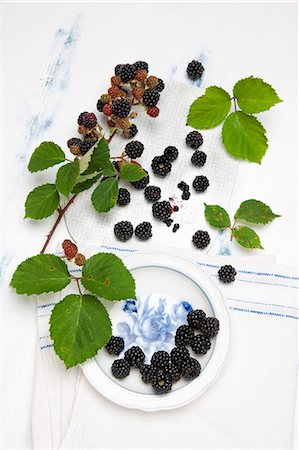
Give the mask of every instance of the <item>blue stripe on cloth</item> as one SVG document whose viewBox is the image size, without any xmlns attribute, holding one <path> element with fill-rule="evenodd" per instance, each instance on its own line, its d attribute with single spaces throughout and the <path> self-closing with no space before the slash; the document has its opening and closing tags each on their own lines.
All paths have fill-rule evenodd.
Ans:
<svg viewBox="0 0 299 450">
<path fill-rule="evenodd" d="M 230 310 L 242 312 L 252 313 L 260 315 L 267 315 L 281 317 L 294 319 L 298 320 L 298 317 L 296 316 L 271 312 L 260 311 L 256 310 L 245 309 L 234 307 L 229 307 Z"/>
<path fill-rule="evenodd" d="M 285 305 L 277 304 L 273 303 L 269 303 L 258 301 L 252 301 L 241 299 L 234 298 L 230 297 L 226 297 L 226 299 L 234 301 L 246 303 L 250 304 L 254 304 L 261 305 L 278 307 L 290 309 L 299 310 L 299 308 Z"/>
</svg>

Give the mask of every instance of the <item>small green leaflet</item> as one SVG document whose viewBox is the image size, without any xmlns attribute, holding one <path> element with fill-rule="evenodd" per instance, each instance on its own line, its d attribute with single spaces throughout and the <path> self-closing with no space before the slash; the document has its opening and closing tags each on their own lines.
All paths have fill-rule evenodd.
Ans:
<svg viewBox="0 0 299 450">
<path fill-rule="evenodd" d="M 115 255 L 107 253 L 99 253 L 88 259 L 82 270 L 82 285 L 91 292 L 107 300 L 123 300 L 131 298 L 136 299 L 135 288 L 135 283 L 131 274 L 120 259 Z"/>
<path fill-rule="evenodd" d="M 92 194 L 91 199 L 93 205 L 97 212 L 106 212 L 115 206 L 117 200 L 118 192 L 118 181 L 114 176 L 113 178 L 109 178 L 101 182 L 96 188 Z"/>
<path fill-rule="evenodd" d="M 243 220 L 247 222 L 259 224 L 265 224 L 274 220 L 275 218 L 280 217 L 280 215 L 274 214 L 269 206 L 262 202 L 257 200 L 252 199 L 242 202 L 240 206 L 235 214 L 234 218 L 237 220 Z"/>
<path fill-rule="evenodd" d="M 59 203 L 59 194 L 54 184 L 46 184 L 37 187 L 32 191 L 28 195 L 25 204 L 25 218 L 42 219 L 50 216 L 57 210 Z"/>
<path fill-rule="evenodd" d="M 28 165 L 28 168 L 31 173 L 43 170 L 65 161 L 65 155 L 61 148 L 56 144 L 52 142 L 42 142 L 35 150 L 32 155 Z"/>
<path fill-rule="evenodd" d="M 109 148 L 105 138 L 101 138 L 80 160 L 80 174 L 91 174 L 94 172 L 102 172 L 102 175 L 109 176 L 113 176 L 115 172 L 112 164 L 109 158 L 110 158 Z"/>
<path fill-rule="evenodd" d="M 96 176 L 96 171 L 94 174 L 90 175 L 86 175 L 87 178 L 83 178 L 86 176 L 79 176 L 76 182 L 76 184 L 72 190 L 72 193 L 75 194 L 81 192 L 88 189 L 95 183 L 96 183 L 101 176 L 101 173 L 97 173 L 98 174 Z M 82 182 L 81 180 L 82 178 Z"/>
<path fill-rule="evenodd" d="M 77 158 L 75 161 L 67 164 L 60 167 L 57 173 L 56 180 L 56 187 L 59 192 L 65 196 L 68 197 L 73 188 L 76 183 L 77 178 L 79 174 L 79 161 Z"/>
<path fill-rule="evenodd" d="M 121 179 L 132 182 L 137 181 L 147 176 L 147 174 L 142 168 L 142 167 L 136 164 L 132 163 L 126 163 L 126 162 L 121 164 L 121 167 L 119 175 Z"/>
<path fill-rule="evenodd" d="M 213 128 L 220 124 L 225 118 L 229 112 L 231 107 L 231 102 L 230 95 L 220 87 L 212 86 L 206 89 L 205 94 L 194 101 L 190 108 L 187 120 L 187 124 L 197 129 L 208 129 Z"/>
<path fill-rule="evenodd" d="M 259 121 L 254 117 L 244 113 L 245 112 L 238 111 L 230 114 L 225 120 L 222 131 L 222 136 L 223 142 L 228 152 L 237 159 L 245 159 L 254 162 L 260 163 L 268 147 L 267 140 L 265 133 L 265 130 Z"/>
<path fill-rule="evenodd" d="M 54 342 L 54 349 L 56 353 L 65 364 L 67 369 L 81 363 L 95 355 L 99 349 L 105 345 L 111 336 L 112 330 L 110 319 L 106 309 L 102 303 L 95 297 L 90 295 L 76 295 L 72 294 L 65 297 L 62 301 L 55 305 L 50 320 L 50 333 L 51 337 Z"/>
<path fill-rule="evenodd" d="M 230 227 L 231 223 L 229 216 L 225 209 L 217 205 L 206 205 L 205 203 L 205 216 L 210 225 L 218 229 L 224 229 Z"/>
<path fill-rule="evenodd" d="M 260 78 L 256 78 L 252 76 L 241 80 L 236 83 L 233 89 L 234 96 L 237 100 L 239 107 L 246 113 L 252 114 L 257 113 L 268 110 L 273 106 L 278 103 L 283 101 L 278 97 L 276 92 L 271 85 L 266 83 Z"/>
<path fill-rule="evenodd" d="M 240 245 L 247 248 L 256 249 L 263 249 L 259 237 L 256 233 L 255 231 L 248 227 L 244 226 L 239 226 L 233 229 L 233 235 L 234 237 Z"/>
<path fill-rule="evenodd" d="M 71 279 L 68 269 L 64 261 L 61 260 L 58 256 L 50 254 L 39 254 L 41 255 L 34 256 L 22 262 L 17 268 L 11 280 L 11 286 L 15 288 L 17 293 L 20 294 L 32 295 L 34 294 L 38 295 L 43 293 L 52 292 L 57 292 L 65 288 L 70 283 Z"/>
</svg>

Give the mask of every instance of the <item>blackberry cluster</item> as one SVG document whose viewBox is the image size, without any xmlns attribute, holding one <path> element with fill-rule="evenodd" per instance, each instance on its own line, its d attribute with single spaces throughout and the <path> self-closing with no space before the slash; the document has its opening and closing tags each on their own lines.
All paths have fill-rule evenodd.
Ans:
<svg viewBox="0 0 299 450">
<path fill-rule="evenodd" d="M 221 267 L 218 272 L 219 278 L 222 282 L 227 283 L 233 282 L 235 280 L 235 276 L 237 275 L 235 268 L 230 265 L 225 265 Z"/>
<path fill-rule="evenodd" d="M 152 170 L 154 174 L 164 178 L 171 171 L 172 167 L 172 166 L 169 160 L 163 155 L 161 156 L 155 156 L 152 161 L 151 166 Z"/>
<path fill-rule="evenodd" d="M 114 229 L 114 233 L 117 238 L 118 239 L 124 242 L 131 238 L 133 234 L 133 225 L 128 221 L 122 221 L 115 224 Z"/>
<path fill-rule="evenodd" d="M 186 137 L 186 144 L 192 148 L 192 149 L 197 150 L 203 143 L 203 138 L 200 132 L 196 131 L 190 131 Z"/>
<path fill-rule="evenodd" d="M 172 213 L 172 208 L 171 204 L 167 201 L 163 201 L 161 202 L 157 202 L 153 204 L 152 208 L 153 216 L 157 219 L 163 221 L 169 219 Z"/>
<path fill-rule="evenodd" d="M 213 337 L 217 335 L 219 331 L 219 320 L 216 318 L 211 317 L 207 317 L 207 318 L 202 320 L 200 324 L 200 329 L 201 333 L 209 337 Z"/>
<path fill-rule="evenodd" d="M 117 202 L 117 204 L 121 206 L 125 206 L 130 203 L 131 197 L 130 193 L 127 189 L 123 188 L 119 188 Z"/>
<path fill-rule="evenodd" d="M 178 183 L 177 187 L 181 190 L 183 191 L 182 194 L 182 200 L 189 200 L 191 194 L 190 193 L 190 188 L 188 184 L 183 181 L 182 181 Z"/>
<path fill-rule="evenodd" d="M 147 186 L 144 191 L 144 195 L 147 200 L 151 202 L 157 202 L 161 197 L 161 190 L 159 187 L 155 186 Z"/>
<path fill-rule="evenodd" d="M 187 320 L 188 324 L 191 328 L 195 330 L 199 330 L 200 328 L 200 322 L 207 317 L 206 316 L 205 311 L 201 310 L 196 309 L 198 310 L 193 310 L 188 313 L 187 316 Z"/>
<path fill-rule="evenodd" d="M 196 166 L 202 167 L 206 163 L 207 155 L 203 152 L 198 150 L 194 152 L 191 158 L 191 163 Z"/>
<path fill-rule="evenodd" d="M 143 222 L 137 226 L 135 230 L 135 235 L 138 239 L 143 241 L 147 240 L 152 237 L 152 225 L 149 223 L 151 222 Z"/>
<path fill-rule="evenodd" d="M 206 248 L 209 245 L 210 241 L 210 237 L 208 233 L 208 232 L 200 230 L 193 235 L 192 240 L 192 241 L 197 248 L 202 249 Z"/>
<path fill-rule="evenodd" d="M 79 115 L 77 122 L 79 126 L 78 129 L 79 134 L 83 136 L 82 140 L 78 138 L 72 138 L 67 141 L 67 145 L 73 155 L 78 156 L 84 156 L 96 143 L 102 135 L 101 132 L 102 129 L 98 123 L 96 117 L 93 113 L 84 112 Z"/>
<path fill-rule="evenodd" d="M 194 189 L 198 192 L 203 192 L 207 189 L 209 185 L 209 181 L 207 177 L 205 176 L 196 176 L 192 184 Z"/>
<path fill-rule="evenodd" d="M 144 150 L 144 146 L 141 142 L 137 141 L 132 141 L 126 145 L 125 148 L 125 152 L 128 157 L 132 159 L 135 159 L 140 158 Z"/>
<path fill-rule="evenodd" d="M 123 351 L 124 347 L 124 342 L 123 338 L 115 336 L 112 336 L 108 342 L 105 347 L 108 353 L 111 354 L 118 356 Z"/>
<path fill-rule="evenodd" d="M 177 148 L 173 146 L 169 146 L 167 147 L 166 147 L 163 153 L 164 157 L 169 161 L 172 162 L 176 160 L 178 156 L 179 152 Z"/>
<path fill-rule="evenodd" d="M 138 346 L 133 346 L 125 352 L 124 357 L 124 358 L 129 364 L 131 366 L 139 368 L 143 363 L 145 359 L 145 355 L 141 348 Z"/>
<path fill-rule="evenodd" d="M 147 185 L 148 184 L 150 179 L 149 180 L 149 175 L 147 175 L 141 179 L 137 181 L 129 183 L 135 188 L 135 189 L 140 190 L 144 189 Z M 147 173 L 146 170 L 145 172 Z"/>
<path fill-rule="evenodd" d="M 112 373 L 115 378 L 122 379 L 126 377 L 130 374 L 130 364 L 124 359 L 118 359 L 113 362 L 111 369 Z"/>
<path fill-rule="evenodd" d="M 175 343 L 177 347 L 189 345 L 192 341 L 194 337 L 194 332 L 192 328 L 188 325 L 181 325 L 177 330 L 175 336 Z"/>
<path fill-rule="evenodd" d="M 204 71 L 204 67 L 203 66 L 199 61 L 193 60 L 188 64 L 186 71 L 188 77 L 193 80 L 196 80 L 202 77 Z"/>
</svg>

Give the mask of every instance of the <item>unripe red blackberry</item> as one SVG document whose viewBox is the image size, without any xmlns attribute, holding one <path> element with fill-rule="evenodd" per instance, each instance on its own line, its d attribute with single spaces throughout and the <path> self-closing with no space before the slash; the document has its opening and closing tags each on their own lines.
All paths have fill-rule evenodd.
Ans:
<svg viewBox="0 0 299 450">
<path fill-rule="evenodd" d="M 151 107 L 147 109 L 147 114 L 151 117 L 156 117 L 158 116 L 160 111 L 158 107 L 156 106 L 152 107 Z"/>
<path fill-rule="evenodd" d="M 75 264 L 79 266 L 83 266 L 84 265 L 86 261 L 86 257 L 82 254 L 78 253 L 77 254 L 75 257 L 75 261 L 74 259 Z"/>
<path fill-rule="evenodd" d="M 64 240 L 62 244 L 62 246 L 65 256 L 69 259 L 73 259 L 76 255 L 78 253 L 78 249 L 76 245 L 69 240 Z"/>
<path fill-rule="evenodd" d="M 100 98 L 100 99 L 104 104 L 112 102 L 111 101 L 111 96 L 108 94 L 102 94 Z"/>
<path fill-rule="evenodd" d="M 108 89 L 108 93 L 112 100 L 113 99 L 114 99 L 120 96 L 120 89 L 116 86 L 112 86 Z"/>
<path fill-rule="evenodd" d="M 136 71 L 135 76 L 135 80 L 139 81 L 140 82 L 144 82 L 146 80 L 147 76 L 147 71 L 143 69 L 140 69 Z"/>
<path fill-rule="evenodd" d="M 119 128 L 125 130 L 123 129 L 128 129 L 130 126 L 131 125 L 129 120 L 126 116 L 125 118 L 120 118 L 122 119 L 117 120 L 117 125 Z"/>
<path fill-rule="evenodd" d="M 108 103 L 104 105 L 103 109 L 103 113 L 107 116 L 111 116 L 112 112 L 112 105 Z"/>
<path fill-rule="evenodd" d="M 120 78 L 119 77 L 115 75 L 116 76 L 112 76 L 111 79 L 111 84 L 115 86 L 121 86 L 122 83 Z"/>
<path fill-rule="evenodd" d="M 134 89 L 133 87 L 132 93 L 133 97 L 137 99 L 135 100 L 139 100 L 143 97 L 144 91 L 144 89 L 140 87 L 135 87 Z"/>
<path fill-rule="evenodd" d="M 155 76 L 151 76 L 146 79 L 146 85 L 151 89 L 155 88 L 158 84 L 158 78 Z"/>
</svg>

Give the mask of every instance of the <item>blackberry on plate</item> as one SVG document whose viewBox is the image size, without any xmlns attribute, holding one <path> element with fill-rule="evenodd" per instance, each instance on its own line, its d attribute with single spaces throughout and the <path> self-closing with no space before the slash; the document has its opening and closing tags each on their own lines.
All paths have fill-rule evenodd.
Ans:
<svg viewBox="0 0 299 450">
<path fill-rule="evenodd" d="M 108 353 L 110 354 L 117 355 L 117 356 L 123 351 L 124 347 L 124 342 L 123 338 L 116 336 L 111 336 L 110 340 L 108 342 L 105 347 Z"/>
<path fill-rule="evenodd" d="M 206 248 L 209 245 L 210 241 L 210 237 L 208 232 L 207 231 L 199 230 L 193 235 L 192 240 L 192 241 L 197 248 L 202 249 Z"/>
<path fill-rule="evenodd" d="M 145 188 L 149 182 L 149 175 L 147 175 L 141 179 L 137 181 L 129 183 L 136 189 L 141 190 Z M 148 173 L 147 171 L 144 172 Z"/>
<path fill-rule="evenodd" d="M 137 227 L 135 229 L 135 236 L 139 239 L 143 241 L 147 240 L 152 237 L 152 226 L 150 222 L 142 222 L 141 224 L 137 225 Z"/>
<path fill-rule="evenodd" d="M 155 218 L 162 221 L 170 218 L 170 217 L 172 213 L 172 207 L 169 201 L 163 201 L 161 202 L 157 202 L 153 204 L 152 209 L 153 214 Z"/>
<path fill-rule="evenodd" d="M 127 129 L 123 130 L 123 136 L 128 139 L 135 137 L 138 132 L 138 129 L 136 125 L 134 124 L 133 124 Z"/>
<path fill-rule="evenodd" d="M 185 347 L 181 346 L 183 347 L 174 347 L 171 351 L 170 355 L 171 359 L 171 363 L 179 368 L 180 368 L 184 369 L 189 360 L 190 356 L 189 350 Z"/>
<path fill-rule="evenodd" d="M 167 373 L 160 373 L 155 375 L 152 384 L 155 393 L 159 395 L 168 393 L 172 388 L 172 379 L 171 374 Z"/>
<path fill-rule="evenodd" d="M 147 200 L 151 202 L 157 202 L 161 197 L 161 190 L 159 187 L 155 186 L 147 186 L 144 191 L 144 195 Z"/>
<path fill-rule="evenodd" d="M 117 202 L 117 204 L 121 206 L 125 206 L 130 203 L 131 197 L 130 193 L 127 189 L 123 188 L 119 188 Z"/>
<path fill-rule="evenodd" d="M 151 165 L 152 170 L 154 174 L 159 176 L 164 177 L 171 171 L 172 167 L 172 166 L 168 159 L 163 155 L 161 156 L 157 156 L 153 158 Z"/>
<path fill-rule="evenodd" d="M 132 141 L 125 145 L 125 152 L 128 157 L 132 159 L 140 158 L 144 150 L 144 146 L 141 142 L 137 141 Z"/>
<path fill-rule="evenodd" d="M 124 357 L 127 362 L 132 366 L 139 368 L 143 363 L 145 358 L 145 355 L 141 348 L 138 346 L 133 346 L 125 352 Z"/>
<path fill-rule="evenodd" d="M 200 332 L 209 337 L 213 337 L 217 335 L 219 331 L 220 324 L 218 319 L 213 317 L 208 317 L 200 322 Z"/>
<path fill-rule="evenodd" d="M 169 366 L 170 358 L 169 354 L 165 351 L 161 350 L 154 353 L 151 358 L 151 365 L 156 368 L 159 369 L 167 368 Z"/>
<path fill-rule="evenodd" d="M 159 92 L 155 89 L 146 89 L 146 90 L 143 96 L 143 102 L 146 107 L 151 107 L 156 106 L 159 100 L 160 96 Z"/>
<path fill-rule="evenodd" d="M 126 83 L 134 79 L 135 74 L 136 70 L 136 66 L 135 65 L 127 64 L 122 64 L 119 70 L 119 74 L 117 74 L 124 83 Z"/>
<path fill-rule="evenodd" d="M 114 229 L 114 233 L 116 237 L 120 240 L 124 242 L 131 238 L 133 234 L 133 225 L 128 221 L 122 221 L 115 224 Z"/>
<path fill-rule="evenodd" d="M 184 377 L 185 379 L 190 381 L 194 379 L 200 375 L 201 370 L 201 366 L 199 362 L 195 359 L 193 358 L 189 358 L 189 360 L 187 364 L 187 366 L 184 372 Z"/>
<path fill-rule="evenodd" d="M 219 278 L 222 282 L 227 283 L 233 282 L 237 273 L 234 267 L 230 265 L 225 265 L 221 267 L 218 272 Z"/>
<path fill-rule="evenodd" d="M 171 376 L 172 380 L 173 383 L 178 381 L 181 377 L 183 372 L 182 369 L 172 364 L 170 364 L 170 367 L 169 372 Z"/>
<path fill-rule="evenodd" d="M 188 191 L 184 191 L 182 194 L 182 200 L 189 200 L 191 195 L 192 194 Z"/>
<path fill-rule="evenodd" d="M 127 117 L 130 113 L 131 107 L 130 103 L 126 100 L 124 99 L 117 99 L 112 102 L 112 114 L 113 114 L 118 117 L 121 118 Z"/>
<path fill-rule="evenodd" d="M 189 191 L 189 186 L 186 182 L 182 181 L 180 182 L 179 182 L 177 186 L 180 190 L 185 191 Z"/>
<path fill-rule="evenodd" d="M 152 382 L 155 374 L 155 371 L 153 367 L 149 364 L 142 364 L 140 367 L 140 373 L 142 376 L 142 381 L 147 384 Z"/>
<path fill-rule="evenodd" d="M 181 226 L 177 223 L 175 224 L 174 225 L 172 230 L 175 234 L 177 232 L 180 227 Z"/>
<path fill-rule="evenodd" d="M 191 347 L 193 351 L 197 354 L 206 354 L 211 347 L 211 343 L 208 337 L 202 334 L 197 334 L 199 335 L 196 335 L 191 343 Z"/>
<path fill-rule="evenodd" d="M 158 78 L 158 83 L 156 87 L 155 88 L 158 92 L 162 92 L 164 90 L 165 86 L 165 85 L 162 79 Z"/>
<path fill-rule="evenodd" d="M 147 62 L 142 61 L 138 61 L 134 63 L 134 66 L 136 70 L 144 70 L 148 71 L 149 67 Z"/>
<path fill-rule="evenodd" d="M 97 102 L 97 109 L 99 112 L 103 112 L 103 109 L 105 104 L 100 98 Z"/>
<path fill-rule="evenodd" d="M 122 379 L 126 377 L 130 374 L 130 366 L 128 362 L 126 360 L 122 359 L 118 359 L 113 362 L 111 369 L 112 373 L 115 378 Z"/>
<path fill-rule="evenodd" d="M 206 317 L 206 315 L 204 311 L 197 309 L 198 310 L 193 310 L 188 313 L 187 316 L 187 321 L 190 327 L 195 330 L 199 330 L 201 320 L 205 319 Z"/>
<path fill-rule="evenodd" d="M 203 192 L 207 189 L 209 185 L 209 181 L 207 177 L 202 175 L 200 176 L 196 176 L 192 184 L 194 189 L 198 192 Z"/>
<path fill-rule="evenodd" d="M 165 226 L 170 227 L 172 225 L 173 221 L 174 220 L 170 218 L 168 219 L 163 220 L 163 222 L 167 225 Z"/>
<path fill-rule="evenodd" d="M 182 325 L 177 328 L 175 336 L 175 343 L 177 347 L 185 346 L 190 344 L 193 339 L 194 335 L 194 332 L 190 326 L 186 325 Z"/>
<path fill-rule="evenodd" d="M 207 155 L 203 152 L 198 150 L 194 152 L 191 158 L 191 163 L 196 166 L 202 167 L 206 163 Z"/>
<path fill-rule="evenodd" d="M 193 149 L 197 150 L 203 143 L 203 138 L 200 132 L 198 131 L 190 131 L 186 137 L 186 144 L 192 148 Z"/>
<path fill-rule="evenodd" d="M 177 148 L 173 146 L 169 146 L 167 147 L 166 147 L 163 153 L 164 157 L 168 159 L 168 161 L 172 162 L 177 159 L 179 152 Z"/>
<path fill-rule="evenodd" d="M 198 61 L 194 60 L 192 60 L 188 65 L 186 70 L 187 74 L 190 79 L 195 80 L 201 78 L 202 75 L 204 71 L 204 68 L 202 64 Z"/>
</svg>

